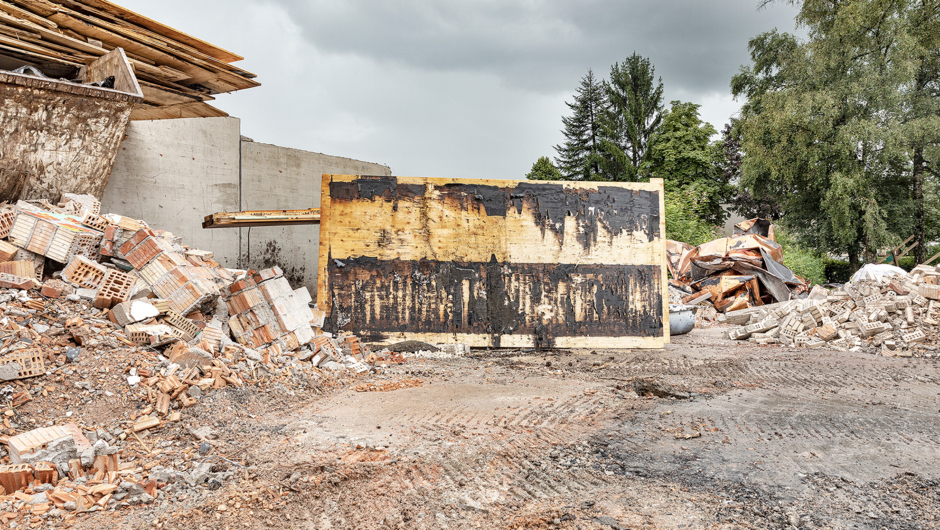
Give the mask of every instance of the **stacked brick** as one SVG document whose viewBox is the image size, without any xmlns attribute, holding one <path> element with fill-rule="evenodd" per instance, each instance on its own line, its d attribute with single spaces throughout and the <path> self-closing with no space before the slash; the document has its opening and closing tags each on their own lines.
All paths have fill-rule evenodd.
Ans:
<svg viewBox="0 0 940 530">
<path fill-rule="evenodd" d="M 140 277 L 150 288 L 155 295 L 168 301 L 170 309 L 182 315 L 211 306 L 219 295 L 219 288 L 216 279 L 220 278 L 219 273 L 210 268 L 193 266 L 167 239 L 147 228 L 136 231 L 118 250 L 134 268 Z"/>
<path fill-rule="evenodd" d="M 762 344 L 780 343 L 812 348 L 829 347 L 842 350 L 867 351 L 888 356 L 910 357 L 922 349 L 925 342 L 936 342 L 940 335 L 940 267 L 920 265 L 905 276 L 889 276 L 880 280 L 864 280 L 829 291 L 819 286 L 815 287 L 808 298 L 730 312 L 718 317 L 719 322 L 743 325 L 728 331 L 728 338 Z"/>
<path fill-rule="evenodd" d="M 40 211 L 33 209 L 17 208 L 14 221 L 9 234 L 10 242 L 16 246 L 46 257 L 63 264 L 69 263 L 76 255 L 96 259 L 103 234 L 99 231 L 82 225 L 81 219 L 77 216 Z"/>
<path fill-rule="evenodd" d="M 280 268 L 275 267 L 258 272 L 254 275 L 235 282 L 222 291 L 230 315 L 229 326 L 236 340 L 241 344 L 271 355 L 277 355 L 297 348 L 312 341 L 315 335 L 310 323 L 314 316 L 308 305 L 312 300 L 306 288 L 292 289 Z"/>
</svg>

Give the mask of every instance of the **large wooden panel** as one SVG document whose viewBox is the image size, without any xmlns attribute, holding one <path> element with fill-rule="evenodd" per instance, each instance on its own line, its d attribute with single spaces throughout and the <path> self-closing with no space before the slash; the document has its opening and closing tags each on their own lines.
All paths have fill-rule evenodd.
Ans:
<svg viewBox="0 0 940 530">
<path fill-rule="evenodd" d="M 668 339 L 668 308 L 664 301 L 665 283 L 663 195 L 662 180 L 646 183 L 580 183 L 323 175 L 318 305 L 328 313 L 328 326 L 335 330 L 351 330 L 371 342 L 386 342 L 409 339 L 433 342 L 464 342 L 476 347 L 661 347 Z"/>
</svg>

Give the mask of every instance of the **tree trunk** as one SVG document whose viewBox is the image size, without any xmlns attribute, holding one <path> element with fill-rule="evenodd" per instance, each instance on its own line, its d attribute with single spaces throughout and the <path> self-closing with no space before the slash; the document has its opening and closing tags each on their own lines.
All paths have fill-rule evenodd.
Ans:
<svg viewBox="0 0 940 530">
<path fill-rule="evenodd" d="M 848 252 L 849 260 L 850 276 L 856 272 L 860 268 L 859 259 L 859 252 L 853 249 Z"/>
<path fill-rule="evenodd" d="M 913 160 L 913 184 L 912 195 L 915 209 L 914 214 L 914 241 L 918 244 L 914 249 L 915 264 L 923 263 L 927 258 L 925 226 L 925 206 L 923 188 L 925 159 L 924 161 L 923 146 L 919 146 L 914 149 Z"/>
</svg>

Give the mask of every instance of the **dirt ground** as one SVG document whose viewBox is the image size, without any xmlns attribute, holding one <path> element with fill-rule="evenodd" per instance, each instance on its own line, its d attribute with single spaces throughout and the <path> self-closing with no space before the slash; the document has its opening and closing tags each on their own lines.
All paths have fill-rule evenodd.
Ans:
<svg viewBox="0 0 940 530">
<path fill-rule="evenodd" d="M 220 434 L 207 459 L 236 472 L 222 487 L 173 502 L 98 514 L 79 520 L 76 527 L 375 529 L 379 528 L 536 528 L 591 529 L 808 528 L 915 529 L 940 527 L 940 420 L 940 370 L 937 358 L 886 358 L 858 353 L 762 346 L 724 340 L 718 327 L 675 338 L 665 350 L 569 351 L 534 352 L 474 351 L 470 357 L 438 360 L 411 359 L 380 374 L 359 376 L 325 390 L 312 384 L 308 391 L 230 389 L 214 393 L 191 412 Z M 405 381 L 409 387 L 386 391 L 355 391 Z"/>
</svg>

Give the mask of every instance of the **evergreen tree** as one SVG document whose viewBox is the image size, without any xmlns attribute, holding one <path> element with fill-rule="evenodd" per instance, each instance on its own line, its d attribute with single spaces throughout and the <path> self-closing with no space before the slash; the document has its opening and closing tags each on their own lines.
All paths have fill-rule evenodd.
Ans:
<svg viewBox="0 0 940 530">
<path fill-rule="evenodd" d="M 531 180 L 562 180 L 562 176 L 560 172 L 547 156 L 542 156 L 534 163 L 530 171 L 526 176 L 526 179 Z"/>
<path fill-rule="evenodd" d="M 558 155 L 555 161 L 562 178 L 566 180 L 586 181 L 591 180 L 603 180 L 601 174 L 600 138 L 599 115 L 605 103 L 602 87 L 589 68 L 576 92 L 573 102 L 566 104 L 572 112 L 571 116 L 562 117 L 565 140 L 563 144 L 554 147 Z"/>
<path fill-rule="evenodd" d="M 652 137 L 662 123 L 663 103 L 663 86 L 661 78 L 655 79 L 655 69 L 648 58 L 642 57 L 634 53 L 621 63 L 614 64 L 611 68 L 609 81 L 603 83 L 607 104 L 602 115 L 604 138 L 603 147 L 605 180 L 620 181 L 637 181 Z"/>
</svg>

